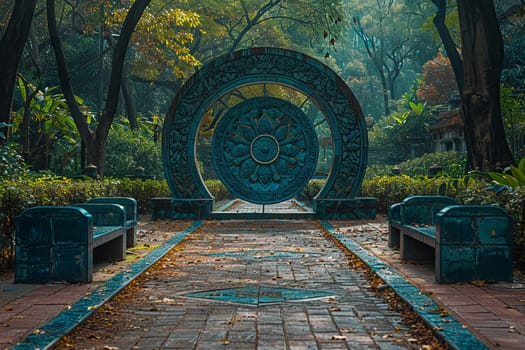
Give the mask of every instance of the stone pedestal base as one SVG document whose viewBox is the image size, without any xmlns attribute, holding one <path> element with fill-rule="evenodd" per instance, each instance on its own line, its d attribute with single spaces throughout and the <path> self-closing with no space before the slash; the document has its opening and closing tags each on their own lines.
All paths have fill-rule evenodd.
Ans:
<svg viewBox="0 0 525 350">
<path fill-rule="evenodd" d="M 166 198 L 154 198 L 151 200 L 152 210 L 152 220 L 161 219 L 193 219 L 202 220 L 208 218 L 213 208 L 213 199 L 188 199 Z"/>
<path fill-rule="evenodd" d="M 322 219 L 375 219 L 376 213 L 377 199 L 372 197 L 358 197 L 350 199 L 314 199 L 313 206 L 313 210 L 317 218 Z"/>
</svg>

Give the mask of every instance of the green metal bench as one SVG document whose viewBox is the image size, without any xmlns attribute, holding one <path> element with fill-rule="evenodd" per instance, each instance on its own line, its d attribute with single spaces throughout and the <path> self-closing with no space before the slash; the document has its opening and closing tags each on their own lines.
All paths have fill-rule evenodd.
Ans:
<svg viewBox="0 0 525 350">
<path fill-rule="evenodd" d="M 408 225 L 421 227 L 430 226 L 434 226 L 434 220 L 435 214 L 445 207 L 451 205 L 457 204 L 456 200 L 447 196 L 411 196 L 406 198 L 400 203 L 396 203 L 390 206 L 388 211 L 389 229 L 389 245 L 395 248 L 399 248 L 401 244 L 401 237 L 400 232 L 404 225 Z"/>
<path fill-rule="evenodd" d="M 116 204 L 121 205 L 125 208 L 126 214 L 126 221 L 125 225 L 127 229 L 127 233 L 126 242 L 128 248 L 136 246 L 136 238 L 138 218 L 137 213 L 137 202 L 134 198 L 126 197 L 96 197 L 88 200 L 87 203 L 106 204 Z"/>
<path fill-rule="evenodd" d="M 111 204 L 100 205 L 90 204 L 81 204 L 74 206 L 40 206 L 27 209 L 16 218 L 16 250 L 15 283 L 41 283 L 65 281 L 70 282 L 91 282 L 93 274 L 93 262 L 95 253 L 97 259 L 112 260 L 125 260 L 126 246 L 125 210 L 121 205 Z"/>
<path fill-rule="evenodd" d="M 401 258 L 412 260 L 434 260 L 436 279 L 439 283 L 457 282 L 464 282 L 477 280 L 494 281 L 512 281 L 512 238 L 511 219 L 503 209 L 495 206 L 481 205 L 450 205 L 439 208 L 438 202 L 446 203 L 447 199 L 428 196 L 430 204 L 425 205 L 425 196 L 416 196 L 417 198 L 408 198 L 397 206 L 391 209 L 394 215 L 400 210 L 399 222 L 394 219 L 394 224 L 389 231 L 399 234 L 399 243 Z M 396 241 L 397 238 L 390 238 L 389 241 Z"/>
</svg>

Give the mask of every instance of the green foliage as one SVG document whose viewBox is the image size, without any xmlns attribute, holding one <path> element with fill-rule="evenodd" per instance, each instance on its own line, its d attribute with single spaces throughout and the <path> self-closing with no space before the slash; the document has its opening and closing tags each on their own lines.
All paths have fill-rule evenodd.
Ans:
<svg viewBox="0 0 525 350">
<path fill-rule="evenodd" d="M 377 198 L 378 204 L 378 212 L 382 213 L 386 213 L 390 205 L 401 201 L 405 198 L 412 195 L 445 195 L 457 198 L 464 192 L 471 190 L 475 192 L 483 191 L 484 185 L 478 181 L 472 181 L 469 177 L 461 178 L 454 178 L 441 176 L 430 178 L 426 176 L 416 177 L 411 177 L 407 175 L 397 175 L 395 176 L 379 176 L 368 180 L 364 180 L 361 190 L 361 195 L 367 197 L 373 197 Z"/>
<path fill-rule="evenodd" d="M 27 168 L 22 157 L 18 153 L 15 148 L 4 144 L 0 144 L 0 179 L 9 179 L 23 176 L 27 172 Z"/>
<path fill-rule="evenodd" d="M 469 175 L 486 179 L 487 180 L 492 181 L 499 185 L 503 186 L 511 190 L 519 188 L 525 188 L 525 158 L 522 158 L 519 163 L 517 167 L 513 165 L 510 165 L 510 173 L 489 172 L 473 171 L 469 172 Z"/>
<path fill-rule="evenodd" d="M 445 20 L 445 24 L 450 32 L 454 42 L 458 44 L 461 43 L 461 35 L 459 22 L 459 18 L 457 8 L 455 1 L 451 1 L 447 8 L 447 12 Z M 430 32 L 432 34 L 432 38 L 437 44 L 442 45 L 442 41 L 437 31 L 433 22 L 434 14 L 428 17 L 421 27 L 422 31 L 426 32 Z"/>
<path fill-rule="evenodd" d="M 299 196 L 299 200 L 307 202 L 311 202 L 320 191 L 323 187 L 325 185 L 326 181 L 325 179 L 311 179 L 301 192 Z"/>
<path fill-rule="evenodd" d="M 62 93 L 55 93 L 56 87 L 48 87 L 38 91 L 34 99 L 31 100 L 29 107 L 32 121 L 36 123 L 37 132 L 45 133 L 49 139 L 64 138 L 69 142 L 75 144 L 78 133 L 75 125 L 64 97 Z M 19 79 L 19 89 L 23 100 L 27 100 L 28 91 L 33 91 L 36 87 L 31 84 L 25 84 L 22 79 Z M 13 131 L 17 131 L 20 126 L 21 120 L 24 112 L 20 110 L 15 115 L 14 120 Z"/>
<path fill-rule="evenodd" d="M 27 172 L 27 167 L 22 157 L 18 153 L 15 148 L 8 144 L 5 144 L 5 135 L 0 131 L 0 179 L 12 179 L 24 176 Z M 6 126 L 10 125 L 0 121 L 0 129 Z"/>
<path fill-rule="evenodd" d="M 454 151 L 447 152 L 428 153 L 418 158 L 413 159 L 394 165 L 399 171 L 402 174 L 414 177 L 419 176 L 429 176 L 429 168 L 435 164 L 441 165 L 442 169 L 440 175 L 455 177 L 461 177 L 465 175 L 466 163 L 466 157 Z M 377 176 L 385 176 L 392 175 L 394 166 L 385 164 L 373 164 L 368 166 L 365 178 L 367 179 L 371 179 Z"/>
<path fill-rule="evenodd" d="M 525 94 L 514 88 L 502 84 L 501 89 L 501 105 L 502 115 L 506 133 L 508 143 L 513 153 L 516 157 L 524 155 L 525 145 L 524 146 L 523 136 L 525 133 Z"/>
<path fill-rule="evenodd" d="M 205 180 L 205 184 L 208 189 L 213 196 L 216 201 L 221 201 L 229 198 L 231 194 L 230 193 L 229 191 L 220 180 L 208 179 L 209 180 Z"/>
<path fill-rule="evenodd" d="M 118 179 L 112 179 L 104 180 L 103 183 L 108 184 L 104 186 L 104 194 L 99 194 L 99 196 L 118 196 L 131 197 L 137 200 L 139 213 L 146 213 L 150 211 L 150 202 L 152 198 L 165 197 L 170 197 L 171 195 L 166 180 L 145 180 L 125 178 L 120 178 Z"/>
<path fill-rule="evenodd" d="M 442 167 L 440 174 L 453 177 L 460 177 L 465 175 L 466 163 L 466 157 L 454 151 L 447 152 L 428 153 L 418 158 L 412 159 L 399 164 L 398 167 L 401 173 L 411 176 L 429 175 L 429 168 L 436 164 Z"/>
<path fill-rule="evenodd" d="M 395 164 L 408 159 L 411 153 L 411 145 L 417 145 L 421 153 L 428 152 L 430 147 L 429 128 L 435 119 L 434 112 L 437 107 L 429 107 L 425 104 L 412 101 L 412 94 L 405 94 L 402 99 L 396 101 L 397 110 L 377 122 L 369 132 L 370 164 Z M 419 147 L 423 145 L 421 149 Z"/>
<path fill-rule="evenodd" d="M 56 87 L 48 87 L 38 90 L 35 86 L 19 77 L 18 92 L 25 104 L 29 102 L 27 113 L 29 113 L 29 125 L 23 126 L 24 115 L 26 111 L 24 107 L 20 107 L 13 115 L 12 132 L 22 141 L 21 150 L 26 155 L 26 160 L 33 170 L 46 170 L 50 169 L 58 173 L 70 175 L 74 173 L 78 164 L 74 162 L 78 152 L 80 136 L 62 93 L 56 93 Z M 35 90 L 34 97 L 27 101 Z M 77 97 L 77 102 L 82 103 L 81 99 Z"/>
<path fill-rule="evenodd" d="M 128 175 L 135 175 L 137 166 L 143 167 L 145 171 L 144 175 L 160 178 L 163 176 L 163 169 L 161 155 L 161 146 L 160 142 L 155 142 L 154 132 L 152 124 L 142 120 L 138 121 L 140 126 L 137 130 L 130 130 L 124 119 L 120 119 L 120 123 L 114 122 L 108 138 L 106 149 L 106 155 L 104 169 L 104 174 L 116 177 L 122 177 Z"/>
</svg>

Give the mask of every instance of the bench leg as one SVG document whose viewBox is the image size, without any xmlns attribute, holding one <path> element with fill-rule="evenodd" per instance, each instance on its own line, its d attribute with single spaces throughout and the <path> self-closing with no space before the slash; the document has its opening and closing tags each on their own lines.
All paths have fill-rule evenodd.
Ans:
<svg viewBox="0 0 525 350">
<path fill-rule="evenodd" d="M 126 235 L 123 235 L 95 248 L 94 253 L 97 259 L 112 261 L 113 260 L 124 260 L 126 257 Z"/>
<path fill-rule="evenodd" d="M 399 248 L 400 246 L 400 229 L 389 225 L 389 246 L 393 248 Z"/>
<path fill-rule="evenodd" d="M 136 237 L 137 227 L 135 226 L 127 229 L 126 234 L 126 246 L 127 248 L 134 247 L 136 244 Z"/>
<path fill-rule="evenodd" d="M 434 248 L 427 245 L 411 237 L 404 234 L 400 234 L 400 254 L 402 259 L 405 259 L 421 261 L 434 261 L 435 257 L 435 252 Z"/>
</svg>

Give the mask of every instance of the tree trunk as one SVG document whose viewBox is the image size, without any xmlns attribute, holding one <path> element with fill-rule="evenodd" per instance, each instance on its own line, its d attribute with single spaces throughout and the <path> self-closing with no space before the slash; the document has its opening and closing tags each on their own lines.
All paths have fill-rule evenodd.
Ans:
<svg viewBox="0 0 525 350">
<path fill-rule="evenodd" d="M 460 55 L 457 49 L 457 46 L 452 37 L 446 25 L 446 14 L 447 0 L 432 0 L 432 1 L 438 9 L 433 21 L 435 27 L 439 34 L 450 62 L 456 78 L 456 82 L 459 92 L 463 91 L 464 76 L 463 63 Z"/>
<path fill-rule="evenodd" d="M 37 0 L 16 0 L 9 22 L 0 43 L 0 62 L 2 62 L 2 66 L 0 70 L 0 122 L 8 124 L 10 120 L 12 104 L 12 99 L 15 85 L 18 66 L 30 29 Z M 2 132 L 7 136 L 8 127 L 0 127 L 0 132 Z M 0 145 L 6 140 L 0 137 Z"/>
<path fill-rule="evenodd" d="M 126 53 L 131 37 L 136 26 L 141 17 L 143 12 L 149 4 L 151 0 L 136 0 L 131 7 L 123 24 L 120 35 L 114 50 L 112 62 L 108 93 L 104 110 L 96 130 L 96 137 L 95 154 L 93 154 L 94 163 L 97 167 L 99 174 L 103 175 L 103 167 L 105 156 L 105 147 L 111 124 L 113 121 L 117 109 L 119 96 L 120 92 Z"/>
<path fill-rule="evenodd" d="M 56 20 L 55 0 L 47 0 L 46 5 L 48 28 L 50 39 L 55 55 L 58 73 L 62 91 L 70 112 L 71 113 L 76 126 L 80 133 L 81 139 L 85 146 L 87 151 L 87 164 L 94 162 L 90 157 L 94 153 L 89 153 L 94 151 L 95 134 L 88 127 L 85 117 L 80 108 L 75 98 L 75 95 L 71 83 L 71 75 L 68 69 L 61 41 L 58 32 Z"/>
<path fill-rule="evenodd" d="M 87 164 L 94 164 L 97 168 L 98 174 L 103 175 L 103 171 L 105 148 L 110 127 L 115 115 L 117 109 L 126 50 L 135 27 L 143 12 L 150 2 L 150 0 L 136 0 L 131 7 L 127 15 L 114 51 L 111 74 L 105 108 L 95 132 L 91 132 L 81 111 L 75 99 L 65 58 L 62 44 L 57 32 L 55 9 L 55 0 L 47 0 L 47 14 L 49 33 L 50 37 L 55 53 L 61 86 L 65 98 L 86 149 Z"/>
<path fill-rule="evenodd" d="M 461 93 L 461 111 L 465 128 L 465 138 L 469 154 L 469 168 L 488 171 L 507 166 L 513 163 L 513 157 L 507 142 L 501 114 L 500 101 L 500 80 L 503 62 L 503 43 L 494 7 L 493 0 L 458 0 L 458 9 L 461 32 L 463 53 L 464 83 Z"/>
<path fill-rule="evenodd" d="M 384 110 L 385 116 L 391 115 L 390 114 L 390 109 L 389 100 L 390 102 L 389 95 L 389 90 L 384 72 L 378 68 L 380 77 L 380 80 L 383 92 L 382 94 L 383 96 Z"/>
<path fill-rule="evenodd" d="M 129 121 L 131 130 L 135 130 L 138 128 L 137 115 L 136 103 L 135 98 L 131 84 L 131 80 L 125 75 L 122 80 L 122 94 L 124 102 L 125 112 L 126 117 Z"/>
</svg>

